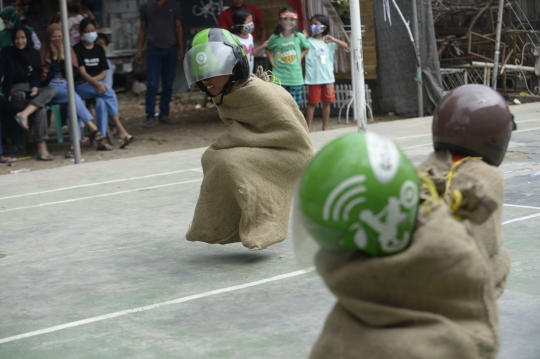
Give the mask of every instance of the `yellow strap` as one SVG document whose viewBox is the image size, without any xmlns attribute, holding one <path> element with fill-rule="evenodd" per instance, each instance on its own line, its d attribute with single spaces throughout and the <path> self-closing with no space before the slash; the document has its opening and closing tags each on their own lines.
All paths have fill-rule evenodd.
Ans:
<svg viewBox="0 0 540 359">
<path fill-rule="evenodd" d="M 457 190 L 450 191 L 450 187 L 451 185 L 452 179 L 456 177 L 456 171 L 461 165 L 467 161 L 474 160 L 482 160 L 482 157 L 472 157 L 468 156 L 454 163 L 446 177 L 447 181 L 446 182 L 446 187 L 445 192 L 443 196 L 445 200 L 449 205 L 453 214 L 458 210 L 460 206 L 463 199 L 461 192 Z"/>
<path fill-rule="evenodd" d="M 432 179 L 418 171 L 418 176 L 420 180 L 421 184 L 421 188 L 428 190 L 429 198 L 424 201 L 422 205 L 427 213 L 431 212 L 430 208 L 431 204 L 441 200 L 440 196 L 439 196 L 434 183 Z"/>
<path fill-rule="evenodd" d="M 270 79 L 271 82 L 275 83 L 277 82 L 281 87 L 282 82 L 281 81 L 271 70 L 267 70 L 266 73 L 269 75 Z"/>
</svg>

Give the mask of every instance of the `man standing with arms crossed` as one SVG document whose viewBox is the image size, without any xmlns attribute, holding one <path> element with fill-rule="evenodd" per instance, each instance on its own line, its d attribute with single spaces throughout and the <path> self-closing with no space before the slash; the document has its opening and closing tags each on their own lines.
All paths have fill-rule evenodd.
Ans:
<svg viewBox="0 0 540 359">
<path fill-rule="evenodd" d="M 159 123 L 172 124 L 177 123 L 169 117 L 169 107 L 172 96 L 172 86 L 174 81 L 177 61 L 183 61 L 184 53 L 180 3 L 175 0 L 149 0 L 140 6 L 140 27 L 138 37 L 138 49 L 134 60 L 140 64 L 142 59 L 142 51 L 146 39 L 147 45 L 147 86 L 145 106 L 146 110 L 146 120 L 142 126 L 147 129 L 153 129 L 157 124 L 155 117 L 155 109 L 156 97 L 160 76 L 162 81 L 162 89 L 159 107 Z"/>
</svg>

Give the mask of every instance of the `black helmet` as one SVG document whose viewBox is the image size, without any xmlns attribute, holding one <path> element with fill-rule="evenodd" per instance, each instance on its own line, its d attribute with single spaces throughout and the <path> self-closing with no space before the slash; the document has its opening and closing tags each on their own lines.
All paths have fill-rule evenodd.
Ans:
<svg viewBox="0 0 540 359">
<path fill-rule="evenodd" d="M 494 90 L 486 86 L 475 84 L 461 86 L 449 92 L 438 102 L 433 119 L 432 128 L 434 146 L 435 150 L 445 149 L 457 151 L 470 156 L 481 156 L 486 163 L 496 166 L 500 165 L 505 155 L 512 131 L 514 127 L 513 117 L 504 98 Z"/>
</svg>

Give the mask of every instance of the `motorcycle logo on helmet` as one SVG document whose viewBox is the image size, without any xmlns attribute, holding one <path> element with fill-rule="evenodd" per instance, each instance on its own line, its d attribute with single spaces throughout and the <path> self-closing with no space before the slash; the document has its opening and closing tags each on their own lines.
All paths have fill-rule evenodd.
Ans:
<svg viewBox="0 0 540 359">
<path fill-rule="evenodd" d="M 319 152 L 308 166 L 300 183 L 298 203 L 304 226 L 321 247 L 331 250 L 358 249 L 374 256 L 391 255 L 404 250 L 409 244 L 414 226 L 419 199 L 419 188 L 416 169 L 392 141 L 373 133 L 346 135 L 335 140 L 326 146 Z"/>
</svg>

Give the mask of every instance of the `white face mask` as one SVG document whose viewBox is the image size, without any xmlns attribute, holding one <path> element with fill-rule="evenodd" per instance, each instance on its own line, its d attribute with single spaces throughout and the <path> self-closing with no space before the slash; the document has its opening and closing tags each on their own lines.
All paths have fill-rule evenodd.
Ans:
<svg viewBox="0 0 540 359">
<path fill-rule="evenodd" d="M 249 22 L 251 23 L 244 24 L 243 27 L 242 31 L 245 33 L 250 34 L 254 31 L 255 27 L 253 22 Z"/>
<path fill-rule="evenodd" d="M 98 36 L 96 31 L 92 32 L 86 33 L 82 35 L 82 39 L 86 42 L 91 43 L 95 42 Z"/>
</svg>

